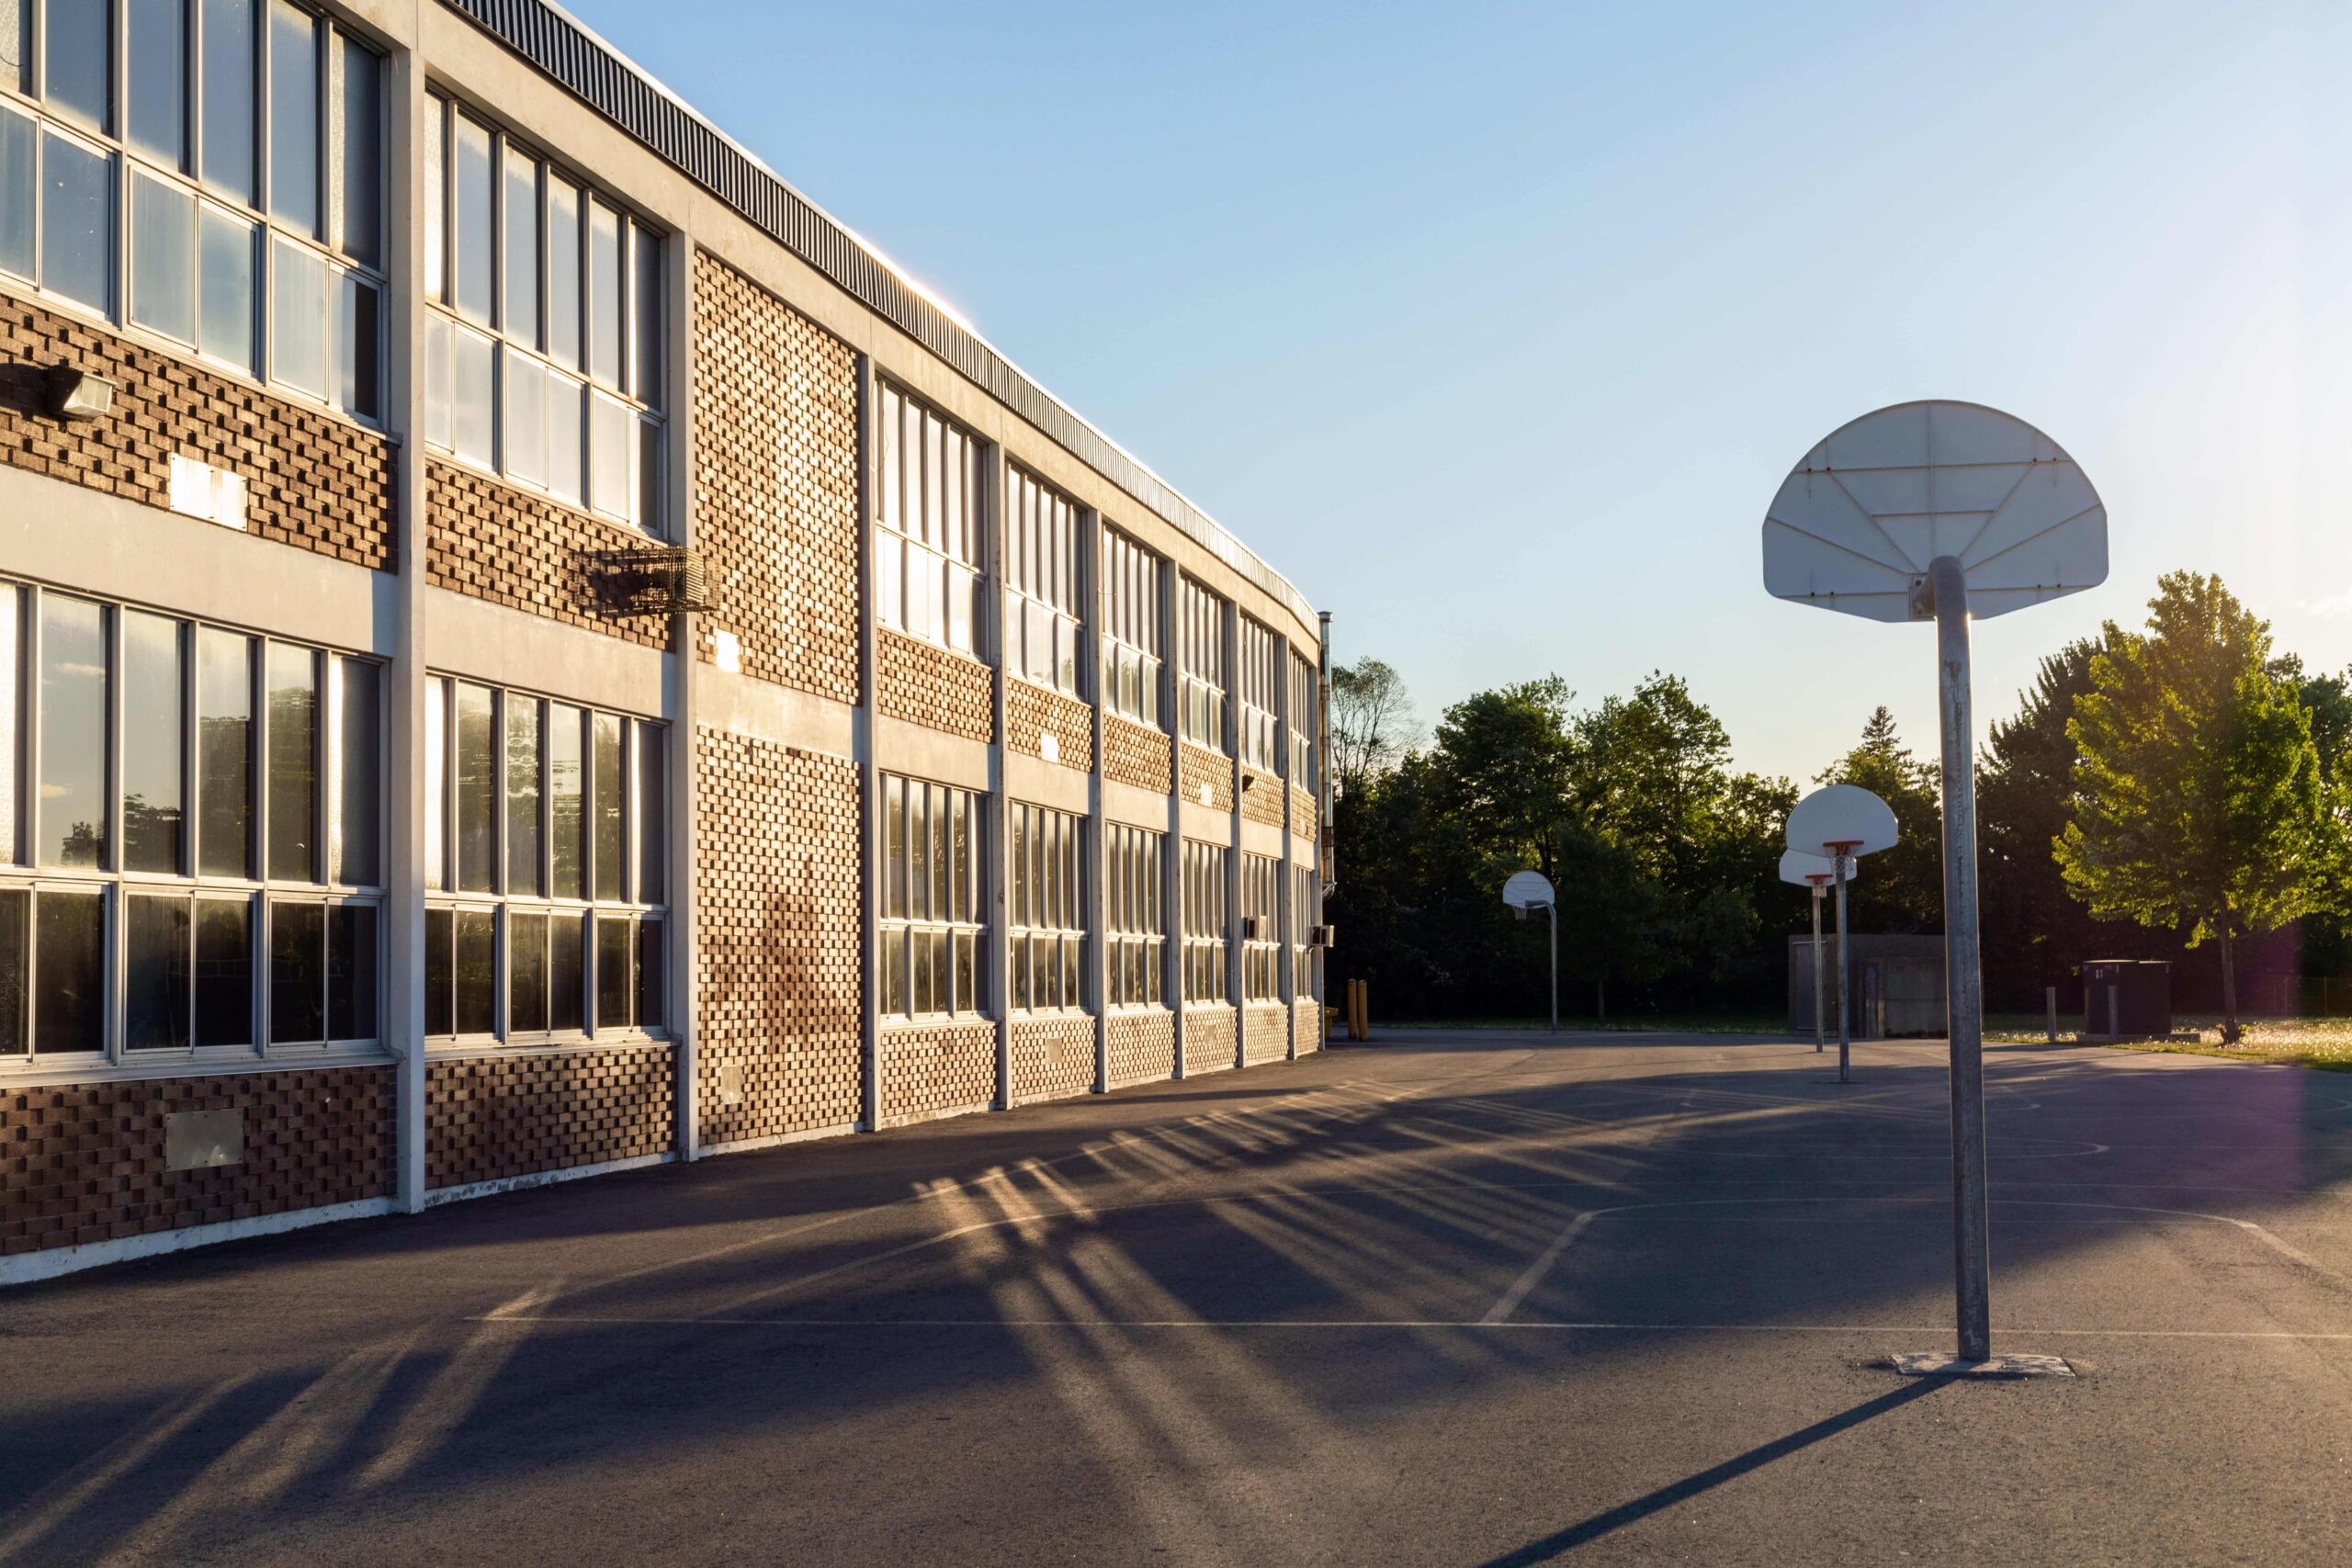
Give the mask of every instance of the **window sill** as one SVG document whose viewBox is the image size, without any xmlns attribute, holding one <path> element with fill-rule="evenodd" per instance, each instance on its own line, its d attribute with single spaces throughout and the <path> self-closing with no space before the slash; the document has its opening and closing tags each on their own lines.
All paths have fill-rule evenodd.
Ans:
<svg viewBox="0 0 2352 1568">
<path fill-rule="evenodd" d="M 193 1077 L 250 1076 L 277 1071 L 340 1067 L 393 1066 L 398 1058 L 377 1045 L 361 1048 L 333 1048 L 292 1054 L 281 1048 L 279 1054 L 195 1056 L 140 1054 L 119 1063 L 58 1061 L 28 1063 L 13 1062 L 0 1067 L 0 1089 L 55 1087 L 107 1082 L 141 1082 Z"/>
<path fill-rule="evenodd" d="M 428 1062 L 526 1056 L 583 1055 L 616 1049 L 668 1048 L 675 1043 L 670 1035 L 633 1031 L 599 1035 L 537 1035 L 504 1041 L 490 1038 L 437 1039 L 426 1041 L 425 1052 Z"/>
</svg>

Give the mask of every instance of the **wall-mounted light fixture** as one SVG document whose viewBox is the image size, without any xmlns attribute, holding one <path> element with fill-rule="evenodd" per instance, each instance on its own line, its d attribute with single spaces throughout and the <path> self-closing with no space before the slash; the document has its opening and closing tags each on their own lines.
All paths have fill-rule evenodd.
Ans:
<svg viewBox="0 0 2352 1568">
<path fill-rule="evenodd" d="M 91 423 L 109 414 L 117 388 L 113 382 L 66 365 L 51 367 L 47 376 L 50 411 L 54 417 L 66 423 Z"/>
</svg>

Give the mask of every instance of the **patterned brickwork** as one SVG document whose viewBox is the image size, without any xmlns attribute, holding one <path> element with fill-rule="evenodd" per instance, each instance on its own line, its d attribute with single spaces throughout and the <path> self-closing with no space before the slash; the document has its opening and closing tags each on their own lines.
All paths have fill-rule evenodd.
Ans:
<svg viewBox="0 0 2352 1568">
<path fill-rule="evenodd" d="M 428 524 L 427 580 L 436 587 L 647 647 L 667 648 L 670 635 L 669 618 L 657 615 L 614 616 L 600 612 L 594 554 L 649 547 L 647 536 L 634 529 L 601 520 L 502 483 L 493 478 L 436 459 L 426 460 Z"/>
<path fill-rule="evenodd" d="M 718 608 L 697 618 L 698 654 L 712 662 L 717 631 L 731 631 L 739 640 L 742 673 L 851 704 L 859 696 L 858 369 L 850 348 L 707 253 L 696 253 L 695 276 L 696 544 L 706 556 Z"/>
<path fill-rule="evenodd" d="M 138 344 L 19 299 L 0 297 L 0 463 L 161 508 L 167 506 L 170 458 L 180 454 L 239 474 L 246 482 L 246 531 L 254 536 L 384 571 L 395 570 L 394 445 L 382 435 Z M 45 414 L 47 368 L 62 363 L 116 384 L 112 412 L 96 422 L 64 425 Z M 215 525 L 187 518 L 191 528 Z"/>
<path fill-rule="evenodd" d="M 993 670 L 969 658 L 886 628 L 877 628 L 876 706 L 879 712 L 932 728 L 985 742 L 993 739 Z"/>
<path fill-rule="evenodd" d="M 985 1108 L 994 1102 L 997 1088 L 996 1025 L 987 1020 L 964 1022 L 884 1028 L 878 1038 L 879 1122 L 886 1126 L 940 1114 Z"/>
<path fill-rule="evenodd" d="M 1235 1067 L 1237 1064 L 1236 1010 L 1230 1006 L 1187 1007 L 1184 1019 L 1183 1054 L 1185 1077 Z"/>
<path fill-rule="evenodd" d="M 390 1196 L 394 1171 L 394 1068 L 379 1066 L 283 1070 L 207 1077 L 0 1089 L 0 1257 Z M 165 1169 L 165 1117 L 175 1112 L 229 1109 L 243 1111 L 243 1157 L 238 1164 L 176 1172 Z"/>
<path fill-rule="evenodd" d="M 1245 818 L 1279 828 L 1285 824 L 1286 786 L 1278 776 L 1245 767 L 1243 776 L 1248 784 L 1240 793 L 1240 810 Z"/>
<path fill-rule="evenodd" d="M 633 1046 L 602 1050 L 517 1054 L 426 1062 L 425 1169 L 427 1189 L 456 1187 L 662 1154 L 674 1146 L 673 1051 L 669 1046 Z"/>
<path fill-rule="evenodd" d="M 1289 793 L 1290 802 L 1290 830 L 1292 834 L 1311 843 L 1316 842 L 1317 832 L 1317 799 L 1312 793 L 1293 788 Z"/>
<path fill-rule="evenodd" d="M 1167 1079 L 1172 1076 L 1174 1039 L 1173 1014 L 1166 1010 L 1116 1010 L 1110 1014 L 1108 1030 L 1109 1083 L 1113 1088 Z"/>
<path fill-rule="evenodd" d="M 1182 773 L 1181 793 L 1186 804 L 1203 806 L 1225 812 L 1233 810 L 1236 790 L 1234 760 L 1184 741 L 1178 746 Z"/>
<path fill-rule="evenodd" d="M 1104 776 L 1109 779 L 1164 795 L 1173 788 L 1173 739 L 1164 732 L 1114 715 L 1104 715 Z"/>
<path fill-rule="evenodd" d="M 1250 1006 L 1246 1009 L 1243 1026 L 1244 1057 L 1246 1065 L 1253 1066 L 1286 1059 L 1289 1054 L 1289 1007 L 1280 1004 Z"/>
<path fill-rule="evenodd" d="M 1295 1048 L 1300 1055 L 1321 1049 L 1321 1005 L 1309 998 L 1293 1003 Z"/>
<path fill-rule="evenodd" d="M 1082 1014 L 1013 1020 L 1011 1025 L 1010 1049 L 1012 1103 L 1068 1098 L 1090 1091 L 1095 1079 L 1096 1021 Z"/>
<path fill-rule="evenodd" d="M 1091 708 L 1067 696 L 1016 678 L 1006 679 L 1006 723 L 1008 750 L 1020 755 L 1044 757 L 1042 738 L 1048 733 L 1056 737 L 1057 762 L 1080 773 L 1091 772 L 1093 765 Z"/>
<path fill-rule="evenodd" d="M 861 814 L 857 767 L 848 761 L 704 728 L 697 731 L 697 1098 L 702 1142 L 716 1145 L 847 1126 L 863 1116 Z"/>
</svg>

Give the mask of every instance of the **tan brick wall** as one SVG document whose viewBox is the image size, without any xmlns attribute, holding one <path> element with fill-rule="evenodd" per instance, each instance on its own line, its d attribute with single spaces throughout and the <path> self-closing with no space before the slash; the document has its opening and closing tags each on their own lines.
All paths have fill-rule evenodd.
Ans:
<svg viewBox="0 0 2352 1568">
<path fill-rule="evenodd" d="M 721 262 L 698 251 L 695 270 L 696 544 L 705 553 L 718 608 L 697 617 L 698 653 L 707 663 L 715 660 L 715 634 L 723 628 L 739 637 L 742 673 L 851 704 L 859 692 L 858 375 L 853 350 Z"/>
<path fill-rule="evenodd" d="M 297 1069 L 142 1081 L 118 1081 L 0 1090 L 0 1256 L 119 1239 L 156 1232 L 390 1196 L 394 1176 L 394 1068 L 380 1066 Z M 245 1154 L 239 1164 L 195 1170 L 164 1169 L 165 1115 L 184 1111 L 242 1109 Z"/>
<path fill-rule="evenodd" d="M 425 1071 L 425 1169 L 427 1189 L 448 1188 L 662 1154 L 674 1148 L 673 1051 L 663 1044 L 513 1055 L 427 1061 Z"/>
<path fill-rule="evenodd" d="M 1321 1049 L 1321 1005 L 1310 999 L 1293 1003 L 1295 1048 L 1300 1055 Z"/>
<path fill-rule="evenodd" d="M 852 761 L 705 728 L 697 730 L 697 1095 L 702 1143 L 722 1144 L 847 1126 L 863 1116 L 862 834 L 858 769 Z"/>
<path fill-rule="evenodd" d="M 992 1021 L 974 1021 L 883 1028 L 878 1039 L 879 1122 L 885 1126 L 945 1113 L 985 1108 L 994 1102 L 997 1086 L 996 1027 Z"/>
<path fill-rule="evenodd" d="M 1290 804 L 1290 832 L 1313 843 L 1317 839 L 1317 799 L 1312 793 L 1293 788 L 1289 793 Z"/>
<path fill-rule="evenodd" d="M 1286 785 L 1278 776 L 1245 767 L 1243 776 L 1250 785 L 1240 792 L 1240 810 L 1245 818 L 1279 828 L 1284 824 L 1286 812 Z"/>
<path fill-rule="evenodd" d="M 1069 1097 L 1091 1091 L 1094 1081 L 1096 1042 L 1095 1020 L 1089 1016 L 1072 1015 L 1013 1020 L 1010 1027 L 1012 1102 L 1016 1104 Z"/>
<path fill-rule="evenodd" d="M 650 547 L 650 541 L 639 531 L 591 516 L 452 463 L 427 458 L 425 502 L 429 523 L 426 579 L 436 587 L 646 647 L 667 648 L 671 634 L 668 616 L 616 617 L 600 613 L 589 558 L 594 553 Z"/>
<path fill-rule="evenodd" d="M 1236 1010 L 1230 1006 L 1210 1005 L 1185 1009 L 1183 1047 L 1185 1077 L 1230 1068 L 1237 1065 Z"/>
<path fill-rule="evenodd" d="M 1286 1059 L 1289 1054 L 1289 1007 L 1280 1003 L 1272 1005 L 1250 1005 L 1244 1010 L 1244 1064 L 1253 1066 Z"/>
<path fill-rule="evenodd" d="M 1064 694 L 1008 675 L 1006 690 L 1007 748 L 1019 755 L 1043 757 L 1041 737 L 1050 732 L 1057 739 L 1058 764 L 1083 773 L 1091 771 L 1093 764 L 1091 708 Z"/>
<path fill-rule="evenodd" d="M 1235 786 L 1235 761 L 1186 741 L 1178 746 L 1181 771 L 1181 795 L 1187 804 L 1203 805 L 1228 813 L 1234 808 Z M 1209 792 L 1204 799 L 1201 790 L 1205 784 Z"/>
<path fill-rule="evenodd" d="M 1171 793 L 1173 786 L 1173 738 L 1164 732 L 1114 715 L 1104 715 L 1104 775 L 1108 779 L 1162 795 Z"/>
<path fill-rule="evenodd" d="M 876 706 L 879 712 L 916 724 L 984 742 L 993 739 L 993 670 L 976 660 L 886 628 L 877 628 Z"/>
<path fill-rule="evenodd" d="M 246 532 L 254 536 L 380 570 L 396 570 L 394 493 L 396 446 L 385 436 L 141 345 L 19 299 L 0 296 L 0 463 L 161 508 L 167 507 L 170 458 L 181 454 L 241 475 L 247 486 Z M 66 426 L 39 412 L 46 406 L 45 374 L 62 363 L 116 383 L 113 409 L 100 421 Z M 216 525 L 187 518 L 189 528 Z"/>
<path fill-rule="evenodd" d="M 1165 1010 L 1114 1010 L 1110 1014 L 1108 1030 L 1109 1083 L 1113 1088 L 1167 1079 L 1172 1077 L 1174 1043 L 1173 1013 Z"/>
</svg>

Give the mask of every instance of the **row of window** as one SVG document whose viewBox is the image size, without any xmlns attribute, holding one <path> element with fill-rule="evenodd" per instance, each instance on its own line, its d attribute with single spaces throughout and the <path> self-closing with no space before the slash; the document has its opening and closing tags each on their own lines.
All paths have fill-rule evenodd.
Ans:
<svg viewBox="0 0 2352 1568">
<path fill-rule="evenodd" d="M 1075 1009 L 1083 1006 L 1085 987 L 1082 984 L 1088 943 L 1082 898 L 1084 818 L 1016 802 L 1010 808 L 1011 892 L 1010 1003 L 1016 1010 Z"/>
<path fill-rule="evenodd" d="M 1178 592 L 1178 633 L 1182 679 L 1179 703 L 1182 734 L 1187 740 L 1221 751 L 1225 749 L 1224 716 L 1226 695 L 1223 601 L 1187 577 L 1180 581 Z"/>
<path fill-rule="evenodd" d="M 1281 678 L 1278 642 L 1272 631 L 1244 615 L 1238 621 L 1238 725 L 1239 754 L 1245 764 L 1270 772 L 1278 768 L 1276 705 Z"/>
<path fill-rule="evenodd" d="M 985 974 L 979 960 L 986 927 L 982 890 L 985 795 L 893 774 L 883 779 L 885 845 L 880 906 L 880 1014 L 886 1018 L 978 1014 L 986 1005 Z"/>
<path fill-rule="evenodd" d="M 1317 665 L 1294 654 L 1291 662 L 1291 688 L 1288 724 L 1291 750 L 1289 782 L 1295 787 L 1311 792 L 1315 790 L 1316 739 L 1318 733 L 1317 716 L 1319 690 L 1319 672 Z"/>
<path fill-rule="evenodd" d="M 1227 848 L 1188 840 L 1183 842 L 1181 863 L 1184 979 L 1184 998 L 1189 1002 L 1229 1001 L 1226 969 L 1228 907 L 1226 886 Z"/>
<path fill-rule="evenodd" d="M 1278 917 L 1281 863 L 1275 858 L 1245 853 L 1242 860 L 1241 913 L 1250 925 L 1245 929 L 1242 949 L 1244 996 L 1251 1000 L 1278 1000 L 1281 997 L 1280 979 L 1282 942 Z"/>
<path fill-rule="evenodd" d="M 978 439 L 886 383 L 879 390 L 874 587 L 877 621 L 915 637 L 966 652 L 974 652 L 981 559 Z"/>
<path fill-rule="evenodd" d="M 1161 876 L 1166 834 L 1127 825 L 1105 824 L 1106 912 L 1109 1001 L 1116 1005 L 1157 1006 L 1162 1002 L 1162 959 L 1166 932 Z"/>
<path fill-rule="evenodd" d="M 1076 504 L 1016 467 L 1011 474 L 1011 502 L 1007 521 L 1007 559 L 1003 642 L 1006 669 L 1035 683 L 1080 697 L 1079 513 Z"/>
<path fill-rule="evenodd" d="M 620 910 L 535 907 L 510 900 L 503 905 L 429 907 L 425 912 L 424 1034 L 447 1042 L 526 1042 L 661 1032 L 666 1024 L 666 922 L 658 915 Z"/>
<path fill-rule="evenodd" d="M 1107 529 L 1102 536 L 1103 702 L 1113 711 L 1157 728 L 1159 721 L 1160 645 L 1159 558 L 1121 533 Z"/>
<path fill-rule="evenodd" d="M 14 67 L 0 62 L 0 88 L 38 103 L 35 115 L 0 107 L 0 267 L 50 296 L 164 337 L 232 372 L 264 379 L 368 420 L 380 419 L 384 127 L 380 62 L 373 51 L 312 12 L 280 0 L 16 0 L 0 7 L 0 40 L 17 44 Z"/>
</svg>

